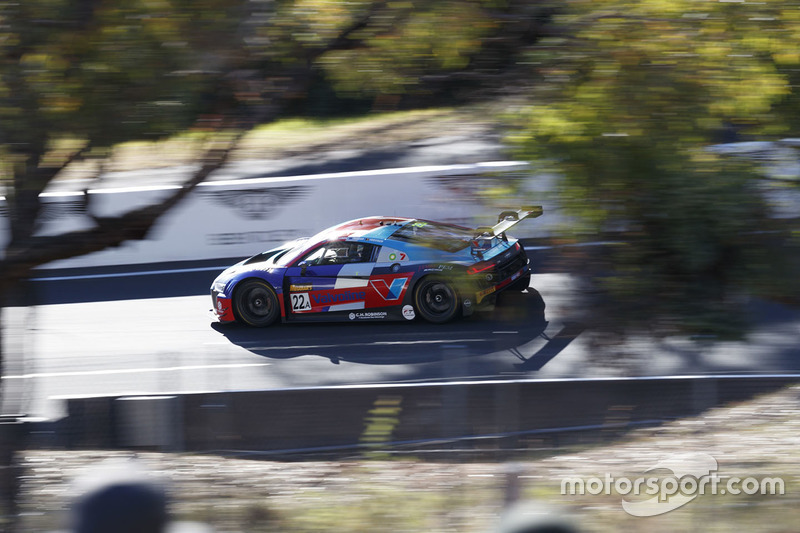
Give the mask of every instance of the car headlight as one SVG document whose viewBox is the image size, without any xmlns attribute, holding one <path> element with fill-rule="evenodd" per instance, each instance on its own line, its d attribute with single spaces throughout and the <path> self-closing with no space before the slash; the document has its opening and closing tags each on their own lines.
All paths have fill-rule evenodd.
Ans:
<svg viewBox="0 0 800 533">
<path fill-rule="evenodd" d="M 226 282 L 223 281 L 215 280 L 212 286 L 212 290 L 213 290 L 221 295 L 225 292 Z"/>
</svg>

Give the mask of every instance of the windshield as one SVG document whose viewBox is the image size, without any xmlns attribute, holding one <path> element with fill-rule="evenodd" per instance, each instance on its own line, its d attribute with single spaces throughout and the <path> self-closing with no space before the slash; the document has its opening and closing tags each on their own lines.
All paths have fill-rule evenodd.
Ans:
<svg viewBox="0 0 800 533">
<path fill-rule="evenodd" d="M 271 260 L 272 263 L 277 266 L 284 267 L 288 265 L 302 253 L 305 251 L 308 238 L 302 238 L 285 244 L 285 250 L 275 255 Z"/>
<path fill-rule="evenodd" d="M 472 231 L 466 228 L 454 225 L 417 220 L 407 224 L 392 234 L 389 239 L 398 241 L 407 242 L 449 252 L 456 252 L 469 246 L 472 238 Z"/>
</svg>

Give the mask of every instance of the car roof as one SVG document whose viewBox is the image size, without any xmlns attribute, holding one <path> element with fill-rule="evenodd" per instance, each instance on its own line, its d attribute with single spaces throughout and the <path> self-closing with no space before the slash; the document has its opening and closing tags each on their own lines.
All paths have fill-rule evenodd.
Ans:
<svg viewBox="0 0 800 533">
<path fill-rule="evenodd" d="M 322 231 L 308 240 L 317 243 L 325 241 L 340 240 L 351 240 L 355 241 L 379 243 L 390 237 L 393 233 L 414 219 L 402 217 L 374 216 L 369 216 L 345 222 Z"/>
</svg>

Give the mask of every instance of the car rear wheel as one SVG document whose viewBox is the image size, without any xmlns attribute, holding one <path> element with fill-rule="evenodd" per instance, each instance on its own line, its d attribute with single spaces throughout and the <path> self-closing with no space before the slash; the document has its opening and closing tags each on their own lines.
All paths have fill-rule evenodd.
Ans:
<svg viewBox="0 0 800 533">
<path fill-rule="evenodd" d="M 458 297 L 454 288 L 447 282 L 438 278 L 423 278 L 416 287 L 414 298 L 416 308 L 419 313 L 425 320 L 435 323 L 443 323 L 448 321 L 454 317 L 458 309 Z"/>
<path fill-rule="evenodd" d="M 256 327 L 264 327 L 273 323 L 279 315 L 279 304 L 277 296 L 273 288 L 267 283 L 261 280 L 251 279 L 242 282 L 236 289 L 234 295 L 234 311 L 237 318 L 245 324 Z"/>
</svg>

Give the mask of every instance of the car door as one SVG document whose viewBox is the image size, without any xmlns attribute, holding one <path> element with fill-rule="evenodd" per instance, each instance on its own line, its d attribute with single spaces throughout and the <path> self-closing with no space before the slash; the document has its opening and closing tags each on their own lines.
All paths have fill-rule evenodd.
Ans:
<svg viewBox="0 0 800 533">
<path fill-rule="evenodd" d="M 303 315 L 318 315 L 346 311 L 361 310 L 365 308 L 369 279 L 375 264 L 373 255 L 375 251 L 373 244 L 345 241 L 332 241 L 323 244 L 300 258 L 296 265 L 287 269 L 285 287 L 287 318 L 298 318 Z"/>
</svg>

